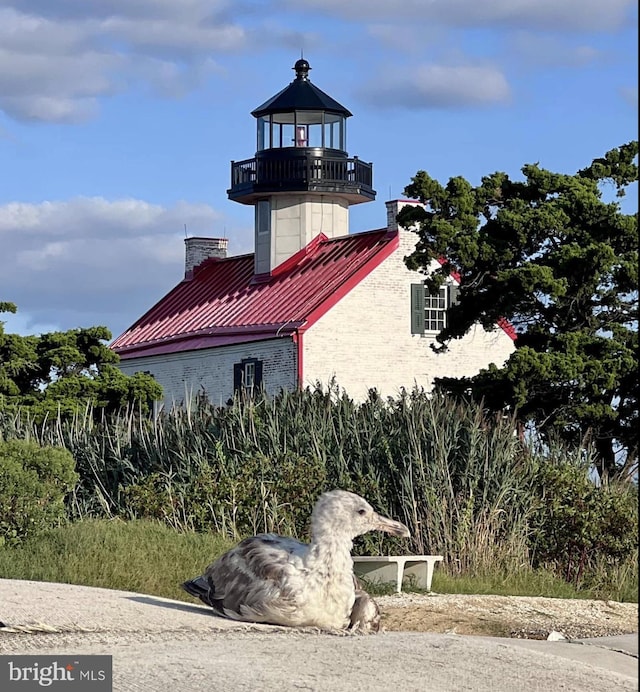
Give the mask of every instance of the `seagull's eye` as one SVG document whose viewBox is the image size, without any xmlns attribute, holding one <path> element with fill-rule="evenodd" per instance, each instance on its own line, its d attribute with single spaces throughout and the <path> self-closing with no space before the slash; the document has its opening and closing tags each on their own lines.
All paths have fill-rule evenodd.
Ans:
<svg viewBox="0 0 640 692">
<path fill-rule="evenodd" d="M 359 511 L 358 509 L 358 514 L 362 516 L 366 514 L 366 510 L 364 509 L 360 509 Z"/>
</svg>

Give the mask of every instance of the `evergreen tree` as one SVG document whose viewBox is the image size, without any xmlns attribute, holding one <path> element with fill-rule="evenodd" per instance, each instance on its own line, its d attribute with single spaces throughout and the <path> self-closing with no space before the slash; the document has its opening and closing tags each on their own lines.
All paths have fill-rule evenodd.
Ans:
<svg viewBox="0 0 640 692">
<path fill-rule="evenodd" d="M 637 140 L 616 148 L 573 175 L 552 172 L 533 164 L 523 166 L 524 181 L 515 181 L 500 171 L 484 177 L 476 188 L 462 177 L 451 178 L 445 187 L 420 170 L 404 193 L 426 205 L 402 209 L 398 221 L 405 226 L 417 224 L 418 241 L 416 251 L 406 259 L 408 267 L 427 272 L 433 259 L 445 262 L 425 280 L 433 291 L 453 270 L 461 275 L 459 303 L 451 307 L 449 324 L 437 337 L 436 351 L 446 349 L 450 340 L 463 337 L 475 322 L 489 329 L 507 319 L 517 330 L 516 349 L 505 365 L 495 363 L 472 378 L 438 378 L 436 385 L 446 391 L 483 400 L 490 410 L 515 409 L 523 422 L 534 424 L 542 436 L 556 434 L 571 444 L 590 438 L 598 450 L 600 471 L 612 474 L 636 465 L 638 452 L 638 239 L 637 214 L 623 214 L 618 200 L 638 177 Z M 607 200 L 604 193 L 615 191 L 618 199 Z"/>
</svg>

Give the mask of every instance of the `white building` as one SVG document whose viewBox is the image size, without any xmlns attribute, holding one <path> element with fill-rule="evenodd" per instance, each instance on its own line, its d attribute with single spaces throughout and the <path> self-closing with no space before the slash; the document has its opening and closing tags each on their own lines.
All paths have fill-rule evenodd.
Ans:
<svg viewBox="0 0 640 692">
<path fill-rule="evenodd" d="M 435 295 L 427 294 L 421 273 L 408 270 L 402 259 L 413 251 L 417 235 L 398 227 L 395 219 L 402 205 L 419 203 L 407 200 L 387 201 L 387 226 L 379 230 L 349 234 L 349 205 L 373 200 L 372 165 L 346 153 L 346 119 L 352 114 L 310 82 L 307 61 L 298 60 L 294 82 L 253 112 L 258 122 L 257 152 L 253 159 L 232 163 L 230 199 L 255 206 L 255 254 L 226 257 L 227 240 L 211 238 L 187 238 L 185 278 L 113 343 L 125 373 L 150 372 L 163 387 L 167 405 L 204 392 L 213 403 L 225 403 L 237 389 L 263 386 L 268 393 L 317 383 L 327 384 L 332 378 L 354 398 L 363 399 L 371 387 L 384 396 L 395 396 L 402 387 L 431 387 L 436 376 L 472 376 L 492 362 L 501 367 L 514 349 L 515 332 L 506 325 L 489 332 L 478 326 L 440 355 L 430 347 L 447 318 L 447 308 L 455 298 L 457 282 L 455 276 Z"/>
</svg>

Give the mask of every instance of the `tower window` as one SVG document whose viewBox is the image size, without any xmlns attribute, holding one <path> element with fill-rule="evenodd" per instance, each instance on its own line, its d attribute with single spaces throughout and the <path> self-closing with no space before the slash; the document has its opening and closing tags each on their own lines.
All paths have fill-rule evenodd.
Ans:
<svg viewBox="0 0 640 692">
<path fill-rule="evenodd" d="M 258 133 L 257 149 L 261 150 L 269 148 L 271 145 L 271 122 L 269 116 L 263 116 L 258 120 L 258 124 L 257 135 Z"/>
<path fill-rule="evenodd" d="M 295 129 L 296 131 L 296 141 L 295 143 L 297 147 L 306 147 L 308 144 L 308 130 L 307 126 L 303 125 L 297 125 Z"/>
<path fill-rule="evenodd" d="M 259 200 L 255 206 L 256 222 L 256 228 L 259 235 L 267 234 L 270 232 L 271 224 L 271 205 L 269 200 Z"/>
</svg>

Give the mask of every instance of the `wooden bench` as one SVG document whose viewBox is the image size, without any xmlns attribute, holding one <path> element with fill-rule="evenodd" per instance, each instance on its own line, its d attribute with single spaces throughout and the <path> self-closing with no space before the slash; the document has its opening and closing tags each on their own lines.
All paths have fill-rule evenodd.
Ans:
<svg viewBox="0 0 640 692">
<path fill-rule="evenodd" d="M 395 582 L 398 594 L 402 591 L 402 585 L 404 576 L 414 575 L 417 579 L 416 586 L 431 591 L 432 578 L 435 564 L 443 560 L 443 556 L 437 555 L 405 555 L 403 556 L 353 556 L 354 570 L 356 575 L 383 582 Z"/>
</svg>

